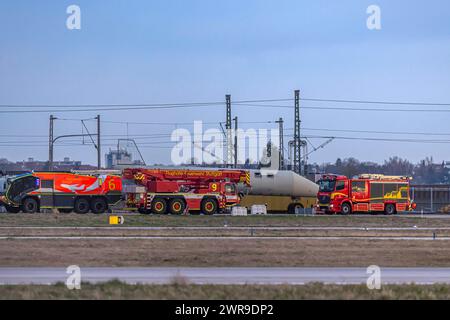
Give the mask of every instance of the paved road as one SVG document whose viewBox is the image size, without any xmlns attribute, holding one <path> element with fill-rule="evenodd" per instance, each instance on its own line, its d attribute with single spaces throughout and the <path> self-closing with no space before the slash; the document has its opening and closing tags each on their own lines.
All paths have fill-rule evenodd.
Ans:
<svg viewBox="0 0 450 320">
<path fill-rule="evenodd" d="M 427 236 L 250 236 L 252 235 L 246 236 L 128 236 L 124 235 L 122 236 L 0 236 L 0 240 L 22 240 L 26 241 L 35 240 L 181 240 L 185 241 L 192 240 L 222 240 L 226 241 L 233 240 L 304 240 L 363 240 L 414 241 L 450 241 L 450 237 L 440 236 L 433 237 L 433 235 Z"/>
<path fill-rule="evenodd" d="M 130 284 L 141 283 L 162 284 L 172 282 L 175 278 L 184 279 L 190 283 L 205 284 L 300 284 L 311 282 L 318 282 L 340 284 L 363 284 L 367 282 L 368 275 L 365 268 L 81 268 L 81 280 L 85 282 L 97 283 L 115 279 L 119 279 Z M 410 283 L 414 282 L 420 284 L 443 283 L 450 283 L 450 268 L 381 268 L 381 283 Z M 0 284 L 52 284 L 58 282 L 65 282 L 68 276 L 63 268 L 0 268 Z"/>
<path fill-rule="evenodd" d="M 450 227 L 419 227 L 415 226 L 407 227 L 370 227 L 336 226 L 305 226 L 301 227 L 297 226 L 216 226 L 174 226 L 170 227 L 164 226 L 156 227 L 134 226 L 119 226 L 79 226 L 75 227 L 69 226 L 0 226 L 0 231 L 3 230 L 135 230 L 139 231 L 168 230 L 187 230 L 191 231 L 206 230 L 263 230 L 268 231 L 317 230 L 327 230 L 350 231 L 402 231 L 425 230 L 450 230 Z"/>
</svg>

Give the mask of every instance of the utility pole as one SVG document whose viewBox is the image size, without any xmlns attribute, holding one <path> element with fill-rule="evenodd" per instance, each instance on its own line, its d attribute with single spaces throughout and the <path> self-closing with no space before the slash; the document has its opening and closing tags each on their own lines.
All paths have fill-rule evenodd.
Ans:
<svg viewBox="0 0 450 320">
<path fill-rule="evenodd" d="M 97 115 L 96 120 L 97 118 L 97 150 L 98 170 L 102 169 L 101 168 L 101 144 L 100 127 L 100 115 Z"/>
<path fill-rule="evenodd" d="M 89 137 L 92 143 L 97 150 L 98 169 L 101 170 L 101 145 L 100 122 L 100 114 L 93 118 L 97 120 L 97 144 L 93 137 L 90 133 L 88 129 L 83 120 L 81 120 L 82 125 L 86 130 L 87 134 L 81 133 L 83 134 L 75 134 L 63 135 L 54 137 L 54 120 L 59 119 L 51 114 L 50 118 L 49 135 L 49 161 L 48 170 L 51 171 L 53 170 L 54 146 L 55 142 L 60 139 L 64 138 L 75 137 Z"/>
<path fill-rule="evenodd" d="M 238 164 L 238 138 L 237 134 L 238 126 L 238 118 L 237 116 L 233 118 L 235 126 L 234 133 L 234 167 L 237 168 Z"/>
<path fill-rule="evenodd" d="M 308 154 L 308 144 L 306 140 L 301 140 L 301 145 L 303 157 L 303 161 L 301 163 L 301 175 L 305 175 L 307 174 L 307 170 Z"/>
<path fill-rule="evenodd" d="M 295 100 L 294 98 L 295 106 L 295 115 L 294 122 L 295 120 L 294 133 L 294 172 L 300 174 L 302 173 L 301 164 L 301 148 L 300 127 L 300 122 L 301 124 L 300 117 L 299 103 L 300 97 L 300 92 L 299 90 L 295 90 Z"/>
<path fill-rule="evenodd" d="M 283 170 L 284 168 L 284 143 L 283 124 L 283 118 L 280 117 L 278 121 L 276 121 L 274 122 L 279 124 L 279 170 Z"/>
<path fill-rule="evenodd" d="M 227 94 L 226 97 L 226 129 L 227 139 L 226 137 L 227 143 L 227 148 L 226 153 L 227 151 L 226 166 L 228 167 L 232 167 L 233 163 L 233 147 L 232 134 L 231 113 L 231 95 Z"/>
<path fill-rule="evenodd" d="M 53 156 L 54 130 L 54 120 L 57 118 L 52 115 L 50 115 L 49 130 L 49 151 L 48 166 L 48 170 L 51 171 L 52 171 L 53 167 Z"/>
</svg>

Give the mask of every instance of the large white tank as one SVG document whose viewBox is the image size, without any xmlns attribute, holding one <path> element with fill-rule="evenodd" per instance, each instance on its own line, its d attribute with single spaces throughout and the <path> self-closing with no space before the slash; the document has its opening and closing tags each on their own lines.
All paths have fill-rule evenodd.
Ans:
<svg viewBox="0 0 450 320">
<path fill-rule="evenodd" d="M 248 194 L 257 195 L 273 195 L 299 197 L 316 197 L 318 190 L 318 185 L 311 181 L 291 171 L 276 171 L 272 172 L 267 170 L 249 170 L 251 175 L 250 180 L 251 187 L 248 191 Z M 244 186 L 240 186 L 239 189 L 246 193 Z"/>
</svg>

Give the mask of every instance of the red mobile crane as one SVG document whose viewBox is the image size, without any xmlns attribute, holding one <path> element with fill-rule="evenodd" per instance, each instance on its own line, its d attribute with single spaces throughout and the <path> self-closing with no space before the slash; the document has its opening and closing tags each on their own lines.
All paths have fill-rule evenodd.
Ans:
<svg viewBox="0 0 450 320">
<path fill-rule="evenodd" d="M 163 214 L 169 212 L 173 214 L 181 214 L 190 211 L 199 211 L 205 214 L 213 214 L 232 206 L 238 204 L 240 200 L 238 194 L 236 184 L 241 182 L 250 187 L 250 176 L 248 172 L 243 170 L 200 170 L 178 169 L 157 169 L 129 168 L 123 170 L 123 179 L 132 181 L 138 187 L 123 187 L 126 194 L 127 206 L 131 208 L 137 208 L 140 213 L 151 213 Z"/>
</svg>

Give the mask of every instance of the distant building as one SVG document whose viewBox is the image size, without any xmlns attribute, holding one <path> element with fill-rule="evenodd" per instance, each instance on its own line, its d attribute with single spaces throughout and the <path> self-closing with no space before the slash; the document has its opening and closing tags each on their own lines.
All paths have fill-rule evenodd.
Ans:
<svg viewBox="0 0 450 320">
<path fill-rule="evenodd" d="M 444 168 L 446 169 L 450 169 L 450 161 L 445 161 L 444 164 Z"/>
<path fill-rule="evenodd" d="M 23 172 L 36 171 L 44 171 L 48 170 L 48 161 L 39 161 L 31 157 L 26 160 L 15 162 L 11 162 L 6 159 L 0 159 L 0 171 L 7 173 L 15 174 Z M 82 170 L 92 170 L 98 167 L 84 164 L 80 161 L 76 161 L 72 160 L 71 161 L 69 157 L 65 157 L 63 161 L 53 161 L 53 171 L 59 171 Z"/>
<path fill-rule="evenodd" d="M 122 166 L 131 165 L 143 165 L 143 163 L 139 160 L 135 160 L 133 161 L 131 153 L 123 149 L 115 150 L 111 150 L 105 156 L 105 165 L 106 169 L 111 169 Z"/>
</svg>

